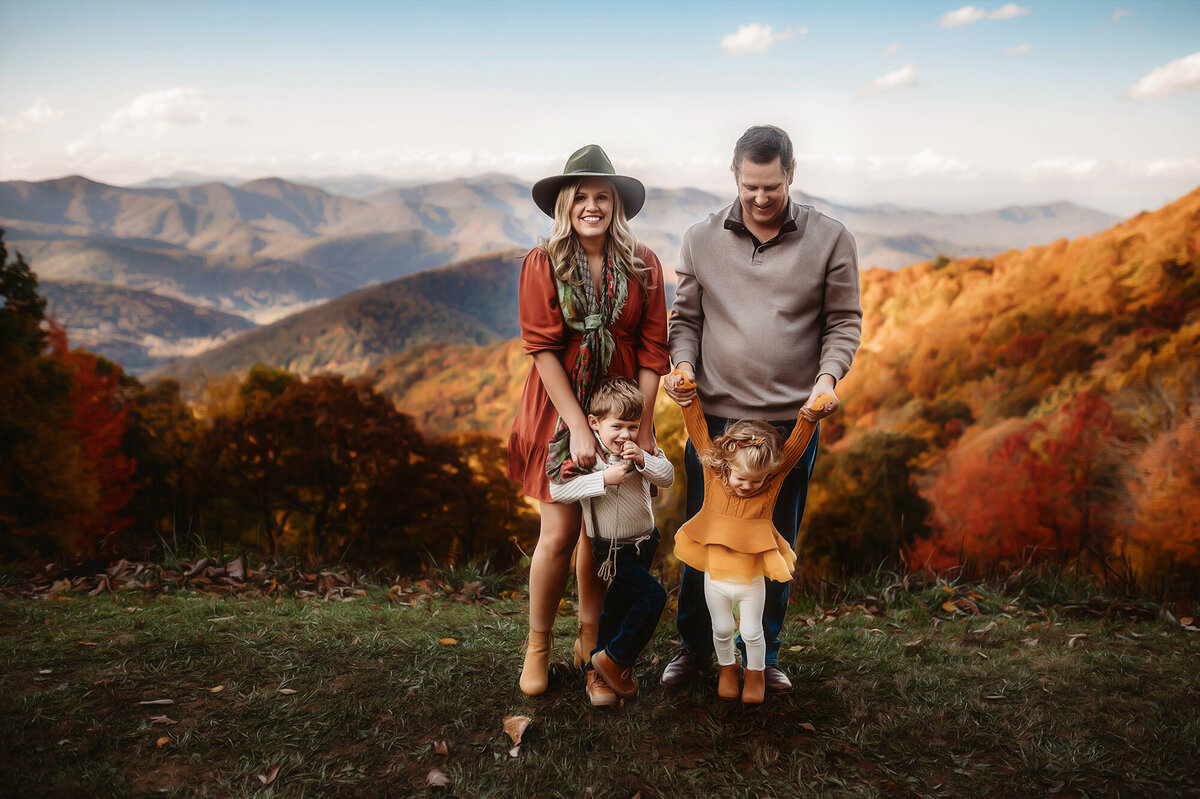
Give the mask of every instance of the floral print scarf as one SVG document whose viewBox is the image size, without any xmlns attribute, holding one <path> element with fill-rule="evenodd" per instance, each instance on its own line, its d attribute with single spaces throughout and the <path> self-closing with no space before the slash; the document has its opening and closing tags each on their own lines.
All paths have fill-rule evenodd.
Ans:
<svg viewBox="0 0 1200 799">
<path fill-rule="evenodd" d="M 615 345 L 610 329 L 622 313 L 628 295 L 627 276 L 619 261 L 608 253 L 603 271 L 601 296 L 597 297 L 584 249 L 577 244 L 572 253 L 575 282 L 556 279 L 559 303 L 566 327 L 581 336 L 581 344 L 573 362 L 563 364 L 581 408 L 586 412 L 595 389 L 608 373 Z M 570 432 L 561 415 L 557 418 L 556 431 L 550 443 L 545 470 L 552 481 L 560 482 L 573 476 L 575 465 L 570 456 Z"/>
</svg>

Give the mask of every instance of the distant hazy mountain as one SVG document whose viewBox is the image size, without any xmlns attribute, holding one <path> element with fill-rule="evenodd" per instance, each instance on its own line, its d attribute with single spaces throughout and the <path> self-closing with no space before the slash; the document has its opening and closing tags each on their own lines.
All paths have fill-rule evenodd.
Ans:
<svg viewBox="0 0 1200 799">
<path fill-rule="evenodd" d="M 47 300 L 47 315 L 67 327 L 72 347 L 83 347 L 122 364 L 128 372 L 141 372 L 177 357 L 201 352 L 255 326 L 243 317 L 193 305 L 153 293 L 105 284 L 80 281 L 60 281 L 40 279 L 39 291 Z"/>
<path fill-rule="evenodd" d="M 431 343 L 485 345 L 519 335 L 517 312 L 517 287 L 523 250 L 507 250 L 365 288 L 245 334 L 228 343 L 197 356 L 167 365 L 160 373 L 188 380 L 210 375 L 245 372 L 256 363 L 269 364 L 302 374 L 333 372 L 354 376 L 368 372 L 388 356 Z"/>
<path fill-rule="evenodd" d="M 149 291 L 201 306 L 221 309 L 263 322 L 373 283 L 390 281 L 429 268 L 504 249 L 530 247 L 549 230 L 550 222 L 533 204 L 527 183 L 502 174 L 407 185 L 366 175 L 320 181 L 324 187 L 271 177 L 233 184 L 186 172 L 133 187 L 111 186 L 78 176 L 38 182 L 0 182 L 0 224 L 10 245 L 26 254 L 40 275 L 61 280 L 85 280 Z M 938 255 L 982 255 L 1095 232 L 1115 223 L 1116 217 L 1066 203 L 963 214 L 942 214 L 887 205 L 856 206 L 834 203 L 796 191 L 792 195 L 845 222 L 857 239 L 861 266 L 892 268 Z M 649 188 L 646 207 L 632 222 L 636 234 L 659 255 L 671 283 L 683 233 L 693 224 L 728 204 L 733 198 L 699 190 Z"/>
</svg>

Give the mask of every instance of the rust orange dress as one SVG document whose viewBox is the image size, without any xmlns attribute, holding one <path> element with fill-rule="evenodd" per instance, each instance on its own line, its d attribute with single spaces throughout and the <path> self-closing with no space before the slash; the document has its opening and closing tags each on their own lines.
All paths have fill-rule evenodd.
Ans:
<svg viewBox="0 0 1200 799">
<path fill-rule="evenodd" d="M 661 264 L 651 249 L 638 245 L 637 254 L 650 270 L 650 288 L 644 288 L 632 275 L 628 278 L 626 304 L 610 332 L 614 340 L 614 350 L 607 374 L 636 380 L 639 369 L 649 369 L 662 376 L 669 370 L 664 283 Z M 567 364 L 579 351 L 580 337 L 564 325 L 549 257 L 544 250 L 535 247 L 524 259 L 518 288 L 519 318 L 525 352 L 530 355 L 543 351 L 551 351 Z M 510 479 L 522 481 L 526 496 L 552 502 L 545 468 L 549 441 L 554 435 L 558 414 L 534 367 L 527 378 L 510 436 L 507 474 Z"/>
</svg>

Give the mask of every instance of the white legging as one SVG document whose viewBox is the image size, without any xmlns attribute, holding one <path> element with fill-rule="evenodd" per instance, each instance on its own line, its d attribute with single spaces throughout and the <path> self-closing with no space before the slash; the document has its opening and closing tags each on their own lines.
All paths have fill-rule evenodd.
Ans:
<svg viewBox="0 0 1200 799">
<path fill-rule="evenodd" d="M 726 666 L 735 664 L 735 649 L 734 638 L 737 627 L 733 612 L 734 602 L 739 603 L 741 637 L 746 649 L 746 665 L 749 670 L 762 671 L 765 667 L 766 645 L 762 621 L 765 599 L 765 581 L 761 575 L 749 585 L 711 579 L 706 572 L 704 578 L 704 592 L 712 623 L 714 648 L 720 665 Z"/>
</svg>

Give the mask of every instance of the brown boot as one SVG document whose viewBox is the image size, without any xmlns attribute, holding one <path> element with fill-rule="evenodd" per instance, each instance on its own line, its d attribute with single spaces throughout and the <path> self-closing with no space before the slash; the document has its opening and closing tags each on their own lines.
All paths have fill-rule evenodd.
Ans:
<svg viewBox="0 0 1200 799">
<path fill-rule="evenodd" d="M 737 700 L 741 692 L 739 683 L 741 668 L 737 663 L 726 666 L 721 666 L 718 684 L 718 697 L 724 700 Z"/>
<path fill-rule="evenodd" d="M 573 647 L 573 662 L 575 667 L 581 669 L 590 662 L 591 653 L 595 649 L 598 632 L 598 624 L 585 624 L 581 623 Z"/>
<path fill-rule="evenodd" d="M 609 687 L 594 669 L 588 669 L 586 673 L 585 693 L 591 705 L 597 707 L 616 706 L 620 700 L 616 693 Z"/>
<path fill-rule="evenodd" d="M 521 691 L 528 696 L 535 696 L 544 693 L 548 686 L 548 672 L 552 635 L 551 631 L 541 632 L 530 630 L 526 643 L 525 658 L 519 682 Z"/>
<path fill-rule="evenodd" d="M 594 669 L 607 684 L 620 696 L 627 699 L 633 698 L 637 692 L 637 684 L 632 667 L 625 667 L 613 661 L 606 651 L 602 650 L 592 656 L 591 662 Z"/>
<path fill-rule="evenodd" d="M 741 699 L 743 704 L 762 704 L 765 697 L 765 678 L 763 670 L 754 670 L 746 669 L 744 672 L 744 684 Z"/>
</svg>

